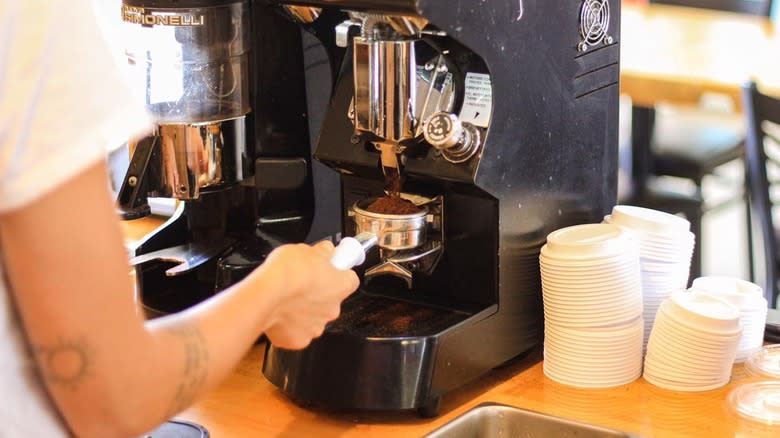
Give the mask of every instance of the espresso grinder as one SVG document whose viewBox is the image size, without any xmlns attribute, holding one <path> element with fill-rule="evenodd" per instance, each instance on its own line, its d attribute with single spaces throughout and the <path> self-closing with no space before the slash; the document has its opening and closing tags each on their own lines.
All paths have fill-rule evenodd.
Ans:
<svg viewBox="0 0 780 438">
<path fill-rule="evenodd" d="M 326 0 L 295 0 L 295 5 L 339 9 L 349 17 L 334 29 L 334 39 L 323 43 L 347 48 L 346 59 L 327 110 L 314 156 L 340 173 L 342 187 L 340 200 L 344 235 L 375 235 L 379 243 L 359 269 L 361 288 L 343 303 L 341 316 L 306 348 L 298 352 L 267 346 L 263 375 L 292 399 L 305 404 L 364 410 L 417 410 L 422 415 L 438 415 L 441 396 L 538 346 L 544 330 L 538 255 L 548 233 L 563 226 L 600 221 L 616 200 L 619 55 L 619 0 L 550 1 Z M 384 199 L 403 207 L 388 212 L 373 208 Z"/>
<path fill-rule="evenodd" d="M 285 242 L 317 241 L 339 232 L 338 175 L 320 163 L 312 164 L 301 27 L 267 3 L 236 0 L 123 0 L 122 16 L 129 33 L 127 55 L 134 80 L 146 90 L 145 101 L 156 122 L 154 133 L 129 145 L 132 158 L 117 200 L 120 210 L 126 220 L 149 215 L 148 197 L 174 198 L 180 201 L 176 214 L 139 246 L 131 263 L 135 264 L 141 299 L 147 310 L 164 314 L 187 308 L 241 279 L 264 260 L 270 250 Z M 319 88 L 329 95 L 332 86 L 325 82 Z M 321 191 L 315 203 L 314 185 Z"/>
</svg>

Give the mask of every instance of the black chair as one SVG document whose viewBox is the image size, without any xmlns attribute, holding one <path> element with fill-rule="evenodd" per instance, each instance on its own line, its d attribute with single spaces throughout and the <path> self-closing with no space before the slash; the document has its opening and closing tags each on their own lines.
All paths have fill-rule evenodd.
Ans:
<svg viewBox="0 0 780 438">
<path fill-rule="evenodd" d="M 743 157 L 744 153 L 744 129 L 741 118 L 738 114 L 720 114 L 714 111 L 701 110 L 697 108 L 686 108 L 672 107 L 668 112 L 656 110 L 656 119 L 651 135 L 651 158 L 652 174 L 656 176 L 669 176 L 686 179 L 692 181 L 697 194 L 702 196 L 702 184 L 705 177 L 713 175 L 718 167 Z"/>
<path fill-rule="evenodd" d="M 696 242 L 689 272 L 689 283 L 701 275 L 701 222 L 703 201 L 700 193 L 688 193 L 668 190 L 652 184 L 653 180 L 650 176 L 651 168 L 650 136 L 646 133 L 651 132 L 654 121 L 655 113 L 652 108 L 633 106 L 631 117 L 631 144 L 632 154 L 631 173 L 632 179 L 630 193 L 626 199 L 620 199 L 618 202 L 650 208 L 674 214 L 682 214 L 691 224 L 691 230 L 696 237 Z"/>
<path fill-rule="evenodd" d="M 651 171 L 653 175 L 678 177 L 692 180 L 700 196 L 703 177 L 713 174 L 716 168 L 742 157 L 744 152 L 744 134 L 739 117 L 712 111 L 706 112 L 695 109 L 688 108 L 676 110 L 661 120 L 658 115 L 652 128 L 650 144 L 651 154 Z M 769 17 L 772 0 L 650 0 L 650 3 L 664 4 L 727 11 Z"/>
<path fill-rule="evenodd" d="M 691 280 L 701 274 L 702 244 L 701 230 L 703 217 L 706 211 L 727 204 L 709 205 L 703 201 L 702 184 L 705 177 L 716 175 L 716 169 L 744 156 L 744 129 L 740 115 L 690 108 L 669 106 L 670 111 L 657 111 L 653 108 L 636 107 L 633 112 L 633 131 L 638 138 L 634 139 L 635 166 L 634 189 L 636 193 L 632 202 L 655 209 L 660 204 L 670 213 L 683 213 L 690 222 L 697 239 L 691 270 Z M 653 3 L 712 9 L 756 15 L 769 16 L 772 0 L 649 0 Z M 691 181 L 695 192 L 689 195 L 671 192 L 660 192 L 651 186 L 655 177 L 675 177 Z M 727 201 L 741 200 L 744 194 L 740 193 Z"/>
<path fill-rule="evenodd" d="M 747 122 L 746 145 L 746 178 L 750 208 L 749 212 L 754 221 L 749 220 L 748 224 L 754 223 L 760 227 L 756 237 L 748 226 L 748 240 L 752 243 L 754 238 L 760 236 L 762 250 L 764 281 L 764 288 L 770 307 L 777 307 L 778 287 L 777 281 L 780 270 L 780 254 L 778 254 L 778 235 L 772 215 L 773 208 L 776 204 L 772 196 L 773 192 L 776 194 L 780 188 L 780 99 L 762 94 L 754 82 L 749 82 L 743 89 L 742 97 L 745 117 Z M 755 245 L 751 244 L 749 249 L 752 255 Z M 751 270 L 755 267 L 751 261 Z"/>
</svg>

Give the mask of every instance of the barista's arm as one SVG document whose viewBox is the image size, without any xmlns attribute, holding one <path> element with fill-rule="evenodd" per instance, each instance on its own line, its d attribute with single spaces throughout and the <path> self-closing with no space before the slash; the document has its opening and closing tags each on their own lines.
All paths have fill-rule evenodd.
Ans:
<svg viewBox="0 0 780 438">
<path fill-rule="evenodd" d="M 194 399 L 218 383 L 244 354 L 263 330 L 284 347 L 302 347 L 321 332 L 324 323 L 338 315 L 339 302 L 357 286 L 357 278 L 352 271 L 336 271 L 328 262 L 330 248 L 292 245 L 272 253 L 267 262 L 237 286 L 187 311 L 146 323 L 137 315 L 133 289 L 118 221 L 107 187 L 105 165 L 98 165 L 29 206 L 0 216 L 0 241 L 15 299 L 24 327 L 49 392 L 72 431 L 78 436 L 132 436 L 143 433 L 188 406 Z"/>
</svg>

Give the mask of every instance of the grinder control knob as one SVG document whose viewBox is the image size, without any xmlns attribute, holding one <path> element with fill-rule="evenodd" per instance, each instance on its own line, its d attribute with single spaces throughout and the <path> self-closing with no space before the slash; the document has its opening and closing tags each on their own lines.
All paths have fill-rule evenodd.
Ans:
<svg viewBox="0 0 780 438">
<path fill-rule="evenodd" d="M 463 125 L 456 114 L 445 112 L 437 112 L 429 117 L 425 122 L 424 135 L 426 141 L 438 149 L 447 149 L 459 143 L 463 135 Z"/>
<path fill-rule="evenodd" d="M 461 163 L 466 161 L 472 157 L 480 147 L 481 137 L 479 129 L 470 123 L 461 121 L 456 114 L 445 112 L 438 112 L 433 114 L 424 121 L 423 134 L 426 141 L 431 145 L 441 151 L 444 158 L 453 163 Z"/>
</svg>

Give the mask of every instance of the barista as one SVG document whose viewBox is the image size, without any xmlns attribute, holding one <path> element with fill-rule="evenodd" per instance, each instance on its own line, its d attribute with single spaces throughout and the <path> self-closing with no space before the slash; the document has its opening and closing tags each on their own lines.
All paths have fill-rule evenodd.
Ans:
<svg viewBox="0 0 780 438">
<path fill-rule="evenodd" d="M 355 272 L 335 270 L 329 263 L 332 244 L 283 246 L 270 254 L 266 262 L 240 283 L 213 298 L 183 312 L 147 322 L 138 316 L 123 241 L 107 182 L 104 147 L 114 139 L 140 135 L 150 124 L 142 106 L 136 106 L 98 29 L 90 0 L 58 1 L 32 0 L 23 1 L 0 0 L 0 327 L 4 327 L 0 339 L 0 436 L 58 437 L 63 436 L 137 436 L 184 409 L 225 377 L 262 331 L 279 347 L 302 348 L 321 333 L 325 323 L 337 317 L 341 300 L 359 286 Z"/>
</svg>

